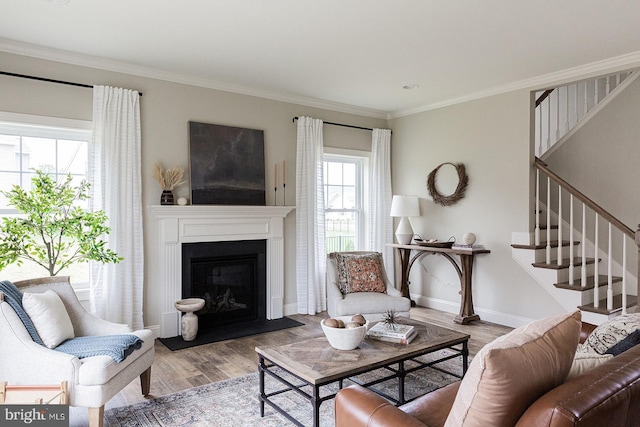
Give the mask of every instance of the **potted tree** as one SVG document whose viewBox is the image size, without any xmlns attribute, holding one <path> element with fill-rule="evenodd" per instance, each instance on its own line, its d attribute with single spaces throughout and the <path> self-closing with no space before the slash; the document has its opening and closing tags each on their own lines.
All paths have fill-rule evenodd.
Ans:
<svg viewBox="0 0 640 427">
<path fill-rule="evenodd" d="M 62 182 L 58 183 L 43 170 L 38 169 L 32 180 L 32 188 L 28 192 L 17 186 L 2 193 L 8 200 L 22 215 L 18 217 L 4 217 L 0 227 L 0 270 L 13 263 L 21 265 L 24 260 L 29 260 L 44 268 L 50 276 L 55 276 L 62 270 L 78 262 L 96 261 L 106 263 L 116 263 L 122 260 L 115 252 L 107 248 L 102 236 L 109 234 L 110 230 L 106 224 L 108 216 L 102 211 L 90 211 L 82 208 L 78 202 L 88 200 L 90 184 L 84 180 L 77 186 L 72 186 L 72 177 L 69 173 Z"/>
</svg>

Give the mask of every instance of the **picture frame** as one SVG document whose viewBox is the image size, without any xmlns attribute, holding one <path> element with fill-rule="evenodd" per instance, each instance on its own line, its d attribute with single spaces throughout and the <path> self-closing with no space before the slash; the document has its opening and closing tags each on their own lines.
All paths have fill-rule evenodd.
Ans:
<svg viewBox="0 0 640 427">
<path fill-rule="evenodd" d="M 266 205 L 264 149 L 264 131 L 223 125 L 189 122 L 189 150 L 191 197 L 193 205 Z"/>
</svg>

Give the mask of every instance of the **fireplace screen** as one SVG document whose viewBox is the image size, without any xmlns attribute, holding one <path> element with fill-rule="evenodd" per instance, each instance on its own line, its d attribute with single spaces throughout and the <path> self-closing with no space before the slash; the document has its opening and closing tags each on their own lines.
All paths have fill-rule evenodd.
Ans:
<svg viewBox="0 0 640 427">
<path fill-rule="evenodd" d="M 183 244 L 183 298 L 197 297 L 205 300 L 205 306 L 196 313 L 200 320 L 200 327 L 215 326 L 265 318 L 266 306 L 266 240 L 253 241 L 213 242 Z"/>
</svg>

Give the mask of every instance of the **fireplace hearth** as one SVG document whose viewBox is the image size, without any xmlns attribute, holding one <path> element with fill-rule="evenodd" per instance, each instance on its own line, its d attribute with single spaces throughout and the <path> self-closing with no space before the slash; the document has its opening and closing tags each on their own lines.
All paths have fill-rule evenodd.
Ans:
<svg viewBox="0 0 640 427">
<path fill-rule="evenodd" d="M 182 244 L 182 298 L 198 297 L 205 300 L 205 306 L 195 314 L 199 315 L 200 330 L 225 325 L 230 325 L 257 320 L 266 320 L 266 240 L 251 240 L 247 241 L 231 241 L 188 243 Z"/>
</svg>

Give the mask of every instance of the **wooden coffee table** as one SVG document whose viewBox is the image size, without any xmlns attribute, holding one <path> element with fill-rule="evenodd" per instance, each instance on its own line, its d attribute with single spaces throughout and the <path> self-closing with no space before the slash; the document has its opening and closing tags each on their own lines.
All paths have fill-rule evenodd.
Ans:
<svg viewBox="0 0 640 427">
<path fill-rule="evenodd" d="M 466 373 L 468 362 L 468 345 L 469 335 L 444 328 L 407 319 L 403 319 L 402 323 L 412 324 L 418 328 L 418 335 L 410 344 L 406 345 L 390 343 L 366 338 L 357 349 L 348 351 L 333 349 L 324 336 L 281 346 L 255 347 L 259 357 L 260 414 L 264 416 L 265 402 L 296 425 L 303 425 L 275 403 L 271 398 L 285 392 L 296 392 L 309 401 L 313 408 L 313 427 L 319 427 L 319 410 L 322 402 L 334 398 L 335 394 L 321 396 L 320 391 L 321 387 L 337 382 L 342 389 L 344 379 L 349 379 L 364 386 L 370 386 L 396 377 L 398 381 L 398 398 L 382 395 L 398 405 L 405 403 L 404 386 L 406 374 L 428 367 L 461 377 L 436 365 L 462 355 L 462 373 Z M 384 367 L 389 374 L 370 383 L 364 383 L 352 378 L 357 375 Z M 428 362 L 419 361 L 415 358 L 443 349 L 453 350 L 447 356 Z M 285 388 L 269 393 L 265 393 L 265 374 L 283 384 Z M 287 373 L 297 379 L 296 384 L 284 377 L 283 373 Z M 410 369 L 404 366 L 406 361 L 412 361 Z M 311 394 L 301 388 L 310 386 Z"/>
</svg>

